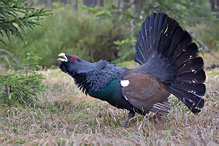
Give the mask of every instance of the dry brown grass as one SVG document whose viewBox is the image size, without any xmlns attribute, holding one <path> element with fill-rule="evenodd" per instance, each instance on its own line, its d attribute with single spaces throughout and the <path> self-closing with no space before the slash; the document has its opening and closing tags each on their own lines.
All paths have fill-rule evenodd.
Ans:
<svg viewBox="0 0 219 146">
<path fill-rule="evenodd" d="M 12 107 L 2 106 L 0 113 L 0 143 L 5 144 L 20 144 L 31 145 L 35 144 L 46 145 L 78 145 L 82 144 L 105 145 L 172 145 L 176 144 L 197 145 L 219 145 L 219 69 L 207 71 L 207 78 L 206 85 L 207 85 L 206 102 L 201 114 L 195 115 L 186 109 L 175 97 L 171 97 L 172 108 L 170 114 L 166 117 L 158 117 L 151 113 L 145 116 L 137 115 L 132 119 L 128 128 L 124 129 L 123 125 L 127 119 L 128 112 L 125 110 L 118 109 L 111 106 L 107 103 L 82 94 L 76 87 L 71 77 L 66 74 L 62 73 L 57 69 L 42 72 L 46 77 L 45 82 L 48 86 L 48 90 L 43 94 L 39 96 L 42 101 L 43 102 L 32 107 L 27 107 L 23 108 L 19 107 Z"/>
</svg>

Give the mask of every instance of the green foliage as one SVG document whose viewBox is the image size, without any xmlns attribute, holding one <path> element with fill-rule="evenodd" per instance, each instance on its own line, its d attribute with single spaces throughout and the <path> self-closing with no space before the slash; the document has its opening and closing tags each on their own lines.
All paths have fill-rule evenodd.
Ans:
<svg viewBox="0 0 219 146">
<path fill-rule="evenodd" d="M 26 73 L 27 75 L 28 73 L 28 71 L 35 70 L 42 67 L 39 65 L 38 64 L 39 60 L 43 59 L 42 58 L 37 56 L 32 52 L 30 53 L 25 54 L 27 55 L 25 61 L 22 65 L 24 66 Z"/>
<path fill-rule="evenodd" d="M 55 2 L 53 2 L 52 5 L 57 8 L 65 7 L 66 6 L 65 3 Z"/>
<path fill-rule="evenodd" d="M 134 46 L 136 42 L 136 38 L 132 38 L 131 26 L 132 22 L 133 19 L 137 19 L 138 17 L 134 15 L 128 10 L 123 11 L 123 10 L 117 7 L 113 4 L 112 4 L 105 7 L 98 7 L 92 8 L 84 6 L 81 7 L 86 10 L 87 10 L 92 13 L 94 13 L 97 18 L 101 21 L 107 19 L 111 19 L 113 23 L 111 24 L 115 27 L 119 25 L 121 25 L 124 27 L 129 28 L 129 33 L 124 40 L 115 40 L 114 43 L 117 47 L 115 48 L 117 49 L 119 58 L 113 61 L 113 63 L 118 63 L 128 59 L 129 60 L 133 58 L 134 52 L 133 46 Z"/>
<path fill-rule="evenodd" d="M 148 16 L 152 13 L 155 12 L 162 12 L 167 14 L 171 17 L 177 20 L 180 24 L 180 25 L 184 27 L 193 26 L 200 23 L 204 21 L 210 20 L 210 19 L 212 16 L 210 12 L 210 9 L 209 2 L 205 0 L 159 0 L 143 0 L 143 4 L 142 11 L 143 17 Z"/>
<path fill-rule="evenodd" d="M 59 53 L 64 52 L 70 54 L 75 54 L 88 61 L 97 61 L 104 58 L 105 59 L 111 61 L 119 58 L 117 49 L 113 41 L 121 40 L 125 39 L 130 33 L 130 27 L 125 27 L 119 20 L 116 25 L 111 18 L 105 19 L 101 19 L 93 14 L 89 14 L 84 11 L 73 12 L 72 9 L 61 8 L 54 11 L 54 15 L 49 17 L 41 22 L 45 27 L 36 27 L 34 32 L 30 29 L 26 29 L 24 35 L 25 42 L 23 42 L 18 39 L 13 37 L 13 41 L 9 42 L 7 40 L 7 46 L 1 45 L 0 43 L 0 48 L 4 48 L 14 54 L 16 54 L 16 58 L 20 61 L 22 61 L 24 55 L 28 52 L 32 51 L 43 59 L 38 62 L 42 66 L 50 67 L 53 65 L 58 65 L 57 56 Z"/>
<path fill-rule="evenodd" d="M 37 9 L 30 7 L 25 7 L 24 4 L 27 1 L 25 0 L 1 0 L 0 3 L 0 34 L 4 37 L 5 34 L 10 41 L 11 34 L 12 35 L 14 35 L 18 37 L 22 38 L 22 34 L 21 34 L 19 29 L 17 28 L 24 29 L 25 27 L 29 27 L 32 28 L 37 25 L 40 25 L 39 20 L 42 16 L 46 16 L 51 15 L 51 10 Z M 1 37 L 0 40 L 0 41 L 4 43 L 4 42 Z"/>
<path fill-rule="evenodd" d="M 97 7 L 93 8 L 82 6 L 80 7 L 78 12 L 73 12 L 68 5 L 64 7 L 63 3 L 53 3 L 58 7 L 54 11 L 54 15 L 45 20 L 41 21 L 44 27 L 36 27 L 34 31 L 31 29 L 25 29 L 24 38 L 24 43 L 18 39 L 13 37 L 11 43 L 4 38 L 2 39 L 7 43 L 7 47 L 0 43 L 0 47 L 10 51 L 11 53 L 16 54 L 16 59 L 22 61 L 26 53 L 32 51 L 43 59 L 39 60 L 39 64 L 44 67 L 50 67 L 54 65 L 58 65 L 57 59 L 57 55 L 62 52 L 70 54 L 75 54 L 88 61 L 96 61 L 103 59 L 117 63 L 127 60 L 132 60 L 132 57 L 135 51 L 135 43 L 141 24 L 147 16 L 154 12 L 163 12 L 179 21 L 180 25 L 186 28 L 205 22 L 211 18 L 209 10 L 209 6 L 208 2 L 203 0 L 195 1 L 181 0 L 183 1 L 169 0 L 150 0 L 145 1 L 143 0 L 140 14 L 133 15 L 133 6 L 129 9 L 125 11 L 112 4 L 109 4 L 104 7 Z M 210 43 L 212 39 L 215 40 L 214 36 L 208 38 Z M 216 41 L 212 41 L 215 49 Z M 137 23 L 133 23 L 133 19 L 135 19 Z M 216 30 L 212 31 L 217 34 Z M 203 33 L 203 37 L 207 35 Z"/>
<path fill-rule="evenodd" d="M 40 93 L 44 91 L 46 86 L 42 83 L 43 77 L 43 75 L 32 71 L 39 67 L 37 64 L 38 64 L 39 57 L 34 55 L 33 53 L 27 53 L 27 56 L 23 65 L 24 69 L 13 73 L 10 73 L 6 75 L 0 75 L 0 103 L 10 105 L 10 104 L 14 105 L 18 103 L 23 104 L 27 104 L 27 105 L 31 104 L 37 100 L 38 100 L 37 95 L 39 93 Z"/>
<path fill-rule="evenodd" d="M 141 23 L 135 23 L 138 22 L 143 22 L 146 16 L 150 16 L 153 12 L 162 12 L 167 14 L 178 21 L 182 27 L 186 27 L 193 26 L 199 23 L 210 19 L 211 18 L 208 1 L 200 0 L 199 1 L 193 0 L 192 1 L 186 0 L 179 1 L 173 0 L 143 0 L 142 3 L 141 10 L 139 10 L 140 14 L 137 16 L 132 13 L 132 7 L 124 11 L 113 4 L 105 7 L 97 7 L 93 8 L 82 6 L 82 8 L 87 10 L 92 13 L 94 13 L 100 20 L 107 19 L 111 18 L 113 21 L 113 25 L 117 25 L 118 22 L 122 22 L 123 26 L 131 29 L 129 35 L 123 40 L 118 40 L 114 43 L 117 45 L 118 56 L 119 54 L 120 58 L 112 62 L 117 63 L 121 62 L 125 60 L 131 60 L 134 53 L 135 48 L 134 48 L 136 41 L 137 36 L 140 29 Z M 132 20 L 135 19 L 135 21 Z"/>
<path fill-rule="evenodd" d="M 208 46 L 210 50 L 215 51 L 219 51 L 219 34 L 218 36 L 219 32 L 219 22 L 218 20 L 216 21 L 206 22 L 198 25 L 195 27 L 191 29 L 201 41 L 202 41 Z"/>
<path fill-rule="evenodd" d="M 131 12 L 129 10 L 125 10 L 125 11 L 119 8 L 113 4 L 109 4 L 111 5 L 108 5 L 104 7 L 97 7 L 93 8 L 84 6 L 81 6 L 81 8 L 87 10 L 89 12 L 94 13 L 97 17 L 101 18 L 108 19 L 108 18 L 113 19 L 113 22 L 116 23 L 123 21 L 124 22 L 129 22 L 130 24 L 129 20 L 134 19 L 139 17 L 137 16 L 136 16 Z"/>
<path fill-rule="evenodd" d="M 117 47 L 119 54 L 117 55 L 122 56 L 118 59 L 113 61 L 112 63 L 118 64 L 118 63 L 122 62 L 127 59 L 130 60 L 134 59 L 133 58 L 133 56 L 135 52 L 135 48 L 132 46 L 136 46 L 135 45 L 137 41 L 135 38 L 131 38 L 133 39 L 127 39 L 120 41 L 114 41 L 114 44 L 118 46 Z"/>
<path fill-rule="evenodd" d="M 45 89 L 45 85 L 42 84 L 42 80 L 43 78 L 42 74 L 30 71 L 35 70 L 38 66 L 39 68 L 38 63 L 39 57 L 33 55 L 33 53 L 27 53 L 27 57 L 23 65 L 21 66 L 23 70 L 16 71 L 12 71 L 6 75 L 0 75 L 0 103 L 3 104 L 13 105 L 17 103 L 24 103 L 28 105 L 32 103 L 37 100 L 37 93 L 41 92 Z M 22 38 L 22 35 L 20 31 L 26 28 L 32 28 L 38 25 L 40 25 L 39 20 L 42 16 L 46 16 L 51 15 L 51 10 L 37 9 L 23 6 L 27 0 L 2 0 L 0 3 L 0 30 L 1 36 L 3 36 L 0 40 L 3 44 L 7 41 L 11 39 L 12 36 L 14 36 Z M 2 50 L 6 50 L 2 52 L 9 52 L 10 49 L 0 49 Z M 8 53 L 12 58 L 13 56 L 9 53 Z M 5 35 L 8 37 L 4 37 Z"/>
</svg>

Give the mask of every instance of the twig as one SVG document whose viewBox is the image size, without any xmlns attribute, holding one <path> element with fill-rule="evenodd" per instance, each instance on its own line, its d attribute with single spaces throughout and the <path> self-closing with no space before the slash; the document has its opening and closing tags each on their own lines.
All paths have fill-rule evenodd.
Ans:
<svg viewBox="0 0 219 146">
<path fill-rule="evenodd" d="M 5 91 L 8 97 L 10 96 L 10 92 L 8 84 L 6 84 L 5 87 Z"/>
<path fill-rule="evenodd" d="M 10 61 L 6 59 L 6 56 L 0 55 L 0 59 L 2 59 L 9 64 L 16 66 L 18 66 L 18 64 L 11 62 Z M 20 65 L 19 67 L 21 67 Z"/>
<path fill-rule="evenodd" d="M 219 60 L 219 58 L 213 54 L 213 53 L 203 42 L 199 39 L 198 38 L 195 34 L 195 33 L 190 31 L 186 29 L 186 30 L 193 38 L 197 43 L 209 53 L 214 57 Z"/>
<path fill-rule="evenodd" d="M 32 0 L 28 3 L 24 3 L 25 8 L 26 7 L 30 7 L 33 2 L 33 0 Z"/>
<path fill-rule="evenodd" d="M 10 52 L 4 49 L 0 49 L 0 52 L 4 52 L 8 54 L 14 61 L 16 64 L 15 64 L 11 62 L 9 62 L 10 64 L 20 66 L 18 67 L 23 67 L 21 65 Z M 2 58 L 2 57 L 1 56 L 1 58 Z"/>
</svg>

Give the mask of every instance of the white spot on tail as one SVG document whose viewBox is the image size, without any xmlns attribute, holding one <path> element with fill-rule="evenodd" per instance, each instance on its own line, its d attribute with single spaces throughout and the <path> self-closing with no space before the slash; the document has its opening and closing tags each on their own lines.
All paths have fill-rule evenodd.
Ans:
<svg viewBox="0 0 219 146">
<path fill-rule="evenodd" d="M 196 83 L 198 81 L 195 79 L 191 81 L 193 82 L 191 83 Z"/>
<path fill-rule="evenodd" d="M 190 93 L 191 93 L 196 95 L 196 91 L 192 90 L 191 90 L 187 92 Z"/>
<path fill-rule="evenodd" d="M 129 80 L 121 80 L 120 83 L 122 87 L 127 87 L 129 84 L 130 83 Z"/>
<path fill-rule="evenodd" d="M 192 68 L 191 69 L 192 72 L 196 72 L 196 70 Z"/>
</svg>

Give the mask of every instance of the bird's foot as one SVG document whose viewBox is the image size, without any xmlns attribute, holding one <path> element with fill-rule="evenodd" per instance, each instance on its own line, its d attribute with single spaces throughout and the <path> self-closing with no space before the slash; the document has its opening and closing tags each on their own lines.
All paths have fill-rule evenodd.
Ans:
<svg viewBox="0 0 219 146">
<path fill-rule="evenodd" d="M 128 119 L 125 124 L 124 127 L 125 128 L 127 128 L 129 124 L 129 120 L 135 116 L 135 112 L 134 111 L 130 111 L 128 115 Z"/>
</svg>

